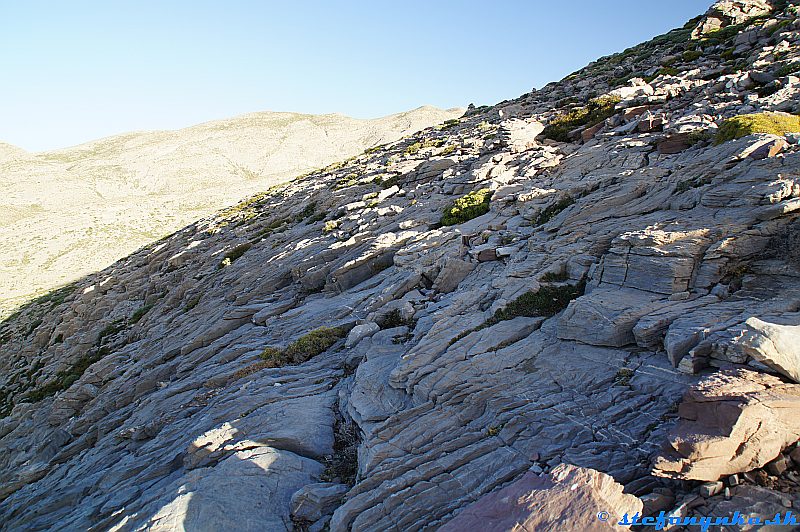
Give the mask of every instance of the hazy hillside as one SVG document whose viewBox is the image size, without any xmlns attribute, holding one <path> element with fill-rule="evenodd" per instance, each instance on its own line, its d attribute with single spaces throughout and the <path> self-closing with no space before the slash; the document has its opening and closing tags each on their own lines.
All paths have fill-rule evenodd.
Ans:
<svg viewBox="0 0 800 532">
<path fill-rule="evenodd" d="M 4 192 L 0 204 L 0 316 L 31 296 L 100 269 L 144 245 L 240 199 L 284 180 L 362 152 L 368 147 L 388 142 L 460 115 L 464 110 L 441 110 L 431 107 L 424 107 L 374 120 L 360 120 L 336 114 L 326 115 L 262 112 L 203 124 L 176 131 L 143 132 L 123 134 L 56 151 L 33 153 L 0 142 L 0 184 Z"/>
</svg>

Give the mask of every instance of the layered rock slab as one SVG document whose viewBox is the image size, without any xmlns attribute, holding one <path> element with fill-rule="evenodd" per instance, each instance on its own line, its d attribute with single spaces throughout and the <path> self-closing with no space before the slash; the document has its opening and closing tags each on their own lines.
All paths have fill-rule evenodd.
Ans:
<svg viewBox="0 0 800 532">
<path fill-rule="evenodd" d="M 800 439 L 800 386 L 786 383 L 774 376 L 743 369 L 724 371 L 711 376 L 689 390 L 679 408 L 681 421 L 669 436 L 670 449 L 656 458 L 653 473 L 658 476 L 692 480 L 715 481 L 724 476 L 752 470 L 763 466 L 778 456 L 782 450 Z"/>
<path fill-rule="evenodd" d="M 561 464 L 545 475 L 528 472 L 522 478 L 495 492 L 486 495 L 464 509 L 453 519 L 440 528 L 439 532 L 459 532 L 467 530 L 481 530 L 489 532 L 544 530 L 578 530 L 593 531 L 620 530 L 624 528 L 615 524 L 623 514 L 632 515 L 642 510 L 642 502 L 635 496 L 623 493 L 623 487 L 610 476 L 592 469 L 582 468 L 567 464 Z"/>
</svg>

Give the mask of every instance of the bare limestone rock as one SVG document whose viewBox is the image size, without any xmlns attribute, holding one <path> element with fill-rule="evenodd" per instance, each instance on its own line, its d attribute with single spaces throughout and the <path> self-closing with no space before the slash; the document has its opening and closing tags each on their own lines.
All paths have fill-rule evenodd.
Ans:
<svg viewBox="0 0 800 532">
<path fill-rule="evenodd" d="M 623 486 L 614 481 L 612 477 L 592 469 L 582 468 L 567 464 L 560 464 L 548 474 L 538 475 L 529 471 L 520 479 L 497 491 L 484 496 L 457 514 L 455 518 L 438 529 L 442 532 L 459 532 L 467 530 L 481 530 L 489 532 L 497 532 L 515 530 L 559 530 L 564 529 L 593 531 L 618 530 L 622 528 L 615 523 L 626 513 L 632 516 L 642 510 L 642 502 L 635 496 L 623 493 Z M 604 521 L 598 518 L 599 512 L 609 512 L 608 518 Z"/>
<path fill-rule="evenodd" d="M 754 17 L 771 13 L 772 7 L 767 0 L 721 0 L 714 3 L 709 9 L 701 21 L 692 33 L 692 38 L 699 38 L 707 34 L 727 26 L 737 24 L 741 24 Z"/>
<path fill-rule="evenodd" d="M 669 435 L 670 450 L 663 453 L 655 461 L 653 473 L 659 476 L 695 480 L 714 481 L 726 476 L 762 467 L 780 454 L 782 450 L 800 439 L 800 386 L 786 383 L 770 375 L 740 369 L 721 372 L 713 375 L 689 390 L 679 408 L 681 422 Z"/>
<path fill-rule="evenodd" d="M 788 318 L 794 325 L 767 322 L 755 317 L 749 318 L 746 322 L 747 329 L 740 341 L 744 352 L 796 382 L 800 383 L 800 324 L 800 314 L 786 315 L 783 320 Z"/>
</svg>

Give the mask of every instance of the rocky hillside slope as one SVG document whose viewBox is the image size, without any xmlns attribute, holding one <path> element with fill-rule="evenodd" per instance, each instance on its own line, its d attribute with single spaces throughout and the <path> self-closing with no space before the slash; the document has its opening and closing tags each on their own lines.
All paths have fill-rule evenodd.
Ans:
<svg viewBox="0 0 800 532">
<path fill-rule="evenodd" d="M 761 518 L 800 505 L 797 441 L 800 437 L 800 288 L 800 123 L 797 116 L 800 77 L 800 27 L 795 6 L 751 1 L 717 3 L 705 16 L 654 40 L 598 61 L 557 83 L 416 134 L 279 187 L 189 226 L 70 286 L 31 303 L 1 327 L 0 528 L 7 530 L 431 530 L 582 529 L 610 529 L 623 512 L 680 517 L 728 516 L 738 511 Z"/>
<path fill-rule="evenodd" d="M 422 107 L 411 111 L 373 120 L 360 120 L 340 115 L 312 115 L 266 112 L 206 123 L 176 131 L 141 132 L 115 136 L 56 151 L 32 153 L 0 143 L 0 186 L 4 191 L 0 207 L 0 317 L 6 316 L 14 306 L 32 297 L 103 268 L 147 244 L 220 209 L 291 178 L 357 154 L 370 147 L 395 140 L 429 126 L 459 117 L 464 109 L 441 110 L 431 107 Z"/>
</svg>

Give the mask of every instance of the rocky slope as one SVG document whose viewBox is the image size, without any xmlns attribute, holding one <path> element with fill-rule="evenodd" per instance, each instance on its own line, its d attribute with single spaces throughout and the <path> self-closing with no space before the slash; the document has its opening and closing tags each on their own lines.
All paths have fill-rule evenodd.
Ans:
<svg viewBox="0 0 800 532">
<path fill-rule="evenodd" d="M 754 1 L 717 3 L 704 18 L 617 55 L 603 58 L 560 82 L 371 151 L 333 168 L 293 181 L 211 218 L 199 221 L 107 268 L 28 306 L 0 329 L 3 419 L 0 423 L 0 522 L 3 529 L 116 530 L 323 530 L 504 530 L 516 526 L 613 529 L 596 514 L 630 511 L 690 518 L 740 512 L 767 517 L 800 504 L 798 436 L 797 327 L 800 322 L 800 219 L 800 138 L 791 128 L 783 134 L 745 134 L 735 116 L 764 112 L 798 112 L 800 33 L 795 7 Z M 760 118 L 794 125 L 793 116 L 774 113 Z"/>
<path fill-rule="evenodd" d="M 0 318 L 6 316 L 14 306 L 34 296 L 103 268 L 147 244 L 220 209 L 291 178 L 357 154 L 374 145 L 390 142 L 429 126 L 459 117 L 464 110 L 423 107 L 415 110 L 373 120 L 360 120 L 340 115 L 312 115 L 266 112 L 206 123 L 176 131 L 141 132 L 115 136 L 56 151 L 32 153 L 0 143 L 0 184 L 4 192 L 0 205 Z"/>
</svg>

